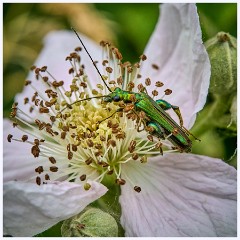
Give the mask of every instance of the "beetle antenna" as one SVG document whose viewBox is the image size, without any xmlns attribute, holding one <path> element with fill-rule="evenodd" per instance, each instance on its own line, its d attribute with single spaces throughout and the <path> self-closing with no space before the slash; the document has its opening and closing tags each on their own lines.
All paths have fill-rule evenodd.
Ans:
<svg viewBox="0 0 240 240">
<path fill-rule="evenodd" d="M 96 98 L 101 98 L 109 96 L 107 95 L 101 95 L 103 96 L 98 96 L 86 98 L 84 99 L 78 100 L 70 104 L 66 104 L 68 105 L 60 111 L 60 113 L 67 109 L 67 108 L 71 109 L 71 106 L 77 103 L 84 101 L 90 100 Z"/>
<path fill-rule="evenodd" d="M 110 88 L 106 83 L 102 75 L 97 67 L 88 51 L 80 37 L 76 31 L 73 27 L 70 28 L 74 31 L 78 38 L 85 50 L 87 54 L 92 62 L 94 66 L 101 78 L 103 82 L 109 91 L 112 92 Z"/>
</svg>

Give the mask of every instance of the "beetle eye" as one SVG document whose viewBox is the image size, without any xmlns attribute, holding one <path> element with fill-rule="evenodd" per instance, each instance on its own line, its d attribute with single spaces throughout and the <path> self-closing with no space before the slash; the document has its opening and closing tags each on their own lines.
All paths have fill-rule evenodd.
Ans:
<svg viewBox="0 0 240 240">
<path fill-rule="evenodd" d="M 117 102 L 120 101 L 120 96 L 117 95 L 113 97 L 113 101 Z"/>
</svg>

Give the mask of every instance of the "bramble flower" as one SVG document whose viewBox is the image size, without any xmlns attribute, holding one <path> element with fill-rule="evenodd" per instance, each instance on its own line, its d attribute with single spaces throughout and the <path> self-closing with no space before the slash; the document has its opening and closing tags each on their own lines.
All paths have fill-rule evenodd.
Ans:
<svg viewBox="0 0 240 240">
<path fill-rule="evenodd" d="M 8 142 L 4 143 L 4 233 L 16 236 L 32 236 L 45 230 L 62 220 L 78 214 L 89 204 L 106 193 L 106 187 L 101 183 L 108 175 L 112 175 L 115 182 L 121 186 L 120 202 L 122 210 L 121 223 L 127 236 L 236 236 L 236 170 L 218 159 L 187 153 L 178 153 L 179 149 L 169 141 L 171 134 L 160 140 L 151 135 L 151 129 L 147 129 L 144 112 L 136 113 L 133 105 L 120 102 L 109 102 L 109 91 L 117 87 L 135 92 L 142 91 L 146 88 L 149 95 L 156 100 L 160 98 L 180 107 L 185 127 L 189 129 L 193 125 L 197 113 L 204 106 L 209 85 L 210 71 L 209 59 L 202 43 L 198 16 L 195 4 L 162 4 L 161 9 L 161 17 L 140 61 L 132 66 L 129 62 L 122 63 L 122 56 L 118 49 L 105 42 L 101 42 L 101 48 L 85 37 L 81 36 L 102 76 L 100 76 L 84 50 L 78 47 L 70 54 L 73 48 L 80 44 L 73 33 L 65 31 L 53 32 L 45 39 L 45 47 L 28 77 L 24 91 L 16 97 L 12 113 L 14 128 L 11 128 L 8 120 L 4 120 L 4 135 Z M 168 111 L 176 122 L 180 122 L 177 115 Z"/>
</svg>

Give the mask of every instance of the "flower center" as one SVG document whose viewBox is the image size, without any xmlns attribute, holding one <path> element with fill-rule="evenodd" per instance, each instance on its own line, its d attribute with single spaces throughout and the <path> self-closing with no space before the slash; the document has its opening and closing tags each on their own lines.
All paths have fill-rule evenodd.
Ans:
<svg viewBox="0 0 240 240">
<path fill-rule="evenodd" d="M 8 136 L 8 141 L 14 140 L 19 141 L 26 142 L 32 145 L 31 152 L 33 156 L 41 158 L 43 164 L 37 167 L 35 171 L 37 175 L 36 182 L 38 185 L 46 183 L 50 180 L 60 180 L 64 179 L 68 181 L 81 182 L 85 182 L 85 189 L 89 189 L 90 186 L 88 180 L 98 181 L 101 182 L 105 176 L 113 174 L 115 177 L 116 183 L 121 185 L 125 184 L 125 180 L 121 178 L 122 168 L 122 164 L 126 164 L 130 161 L 139 161 L 143 164 L 147 162 L 148 156 L 159 155 L 159 147 L 162 151 L 162 143 L 154 140 L 151 135 L 147 136 L 140 135 L 141 120 L 145 117 L 144 112 L 136 113 L 133 108 L 133 104 L 128 105 L 121 101 L 117 102 L 104 100 L 104 96 L 109 98 L 106 87 L 99 84 L 96 85 L 96 89 L 90 89 L 87 75 L 85 73 L 84 66 L 80 64 L 79 47 L 75 52 L 70 54 L 67 58 L 70 62 L 72 66 L 69 72 L 73 77 L 69 92 L 65 90 L 63 81 L 58 81 L 47 71 L 47 67 L 38 68 L 34 67 L 36 78 L 41 80 L 47 86 L 44 94 L 38 92 L 30 81 L 26 81 L 26 85 L 31 86 L 35 91 L 32 99 L 24 98 L 24 104 L 30 104 L 30 115 L 27 114 L 14 103 L 12 115 L 15 119 L 14 125 L 26 133 L 21 139 L 16 139 L 11 135 Z M 133 80 L 140 77 L 139 70 L 140 63 L 134 64 L 135 68 L 128 63 L 122 64 L 121 61 L 122 56 L 116 48 L 109 48 L 109 44 L 102 42 L 106 57 L 102 63 L 105 75 L 101 75 L 102 80 L 107 82 L 107 86 L 114 86 L 108 90 L 120 87 L 131 92 L 135 85 Z M 137 87 L 140 92 L 145 89 L 141 83 Z M 141 188 L 132 184 L 135 191 L 140 192 Z M 17 122 L 25 124 L 29 129 L 22 128 Z M 134 101 L 134 94 L 129 94 L 129 100 Z M 31 124 L 32 119 L 35 113 L 35 125 Z M 150 85 L 150 79 L 146 79 L 146 86 Z M 162 87 L 162 83 L 158 82 L 155 87 Z M 154 89 L 153 96 L 157 96 L 158 92 Z M 145 56 L 141 56 L 141 60 L 145 60 Z M 49 81 L 49 77 L 53 79 L 53 81 Z"/>
</svg>

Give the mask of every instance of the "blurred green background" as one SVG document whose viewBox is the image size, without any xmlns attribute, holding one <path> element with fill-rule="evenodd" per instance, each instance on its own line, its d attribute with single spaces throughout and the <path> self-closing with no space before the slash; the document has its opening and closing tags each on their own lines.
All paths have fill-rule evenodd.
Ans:
<svg viewBox="0 0 240 240">
<path fill-rule="evenodd" d="M 46 3 L 4 3 L 3 19 L 4 23 L 3 30 L 3 51 L 4 55 L 3 60 L 3 73 L 4 77 L 3 86 L 3 109 L 4 117 L 8 117 L 15 94 L 22 91 L 24 81 L 30 67 L 34 62 L 42 48 L 42 41 L 45 35 L 51 30 L 68 29 L 73 26 L 79 31 L 87 35 L 98 42 L 101 40 L 110 40 L 120 49 L 125 59 L 133 62 L 138 60 L 138 56 L 141 55 L 147 42 L 153 31 L 158 18 L 159 10 L 159 4 L 134 3 L 118 4 L 120 3 L 108 4 L 104 3 L 98 4 L 80 4 L 74 3 L 70 4 L 58 3 L 60 4 Z M 236 37 L 237 35 L 237 4 L 233 3 L 201 3 L 197 4 L 200 21 L 203 33 L 203 41 L 206 41 L 220 31 L 225 31 Z M 193 148 L 193 152 L 221 158 L 226 161 L 230 159 L 236 148 L 236 134 L 224 134 L 218 129 L 206 129 L 209 135 L 197 136 L 202 139 L 201 143 L 196 143 Z"/>
</svg>

